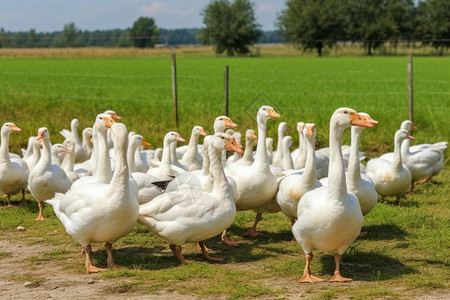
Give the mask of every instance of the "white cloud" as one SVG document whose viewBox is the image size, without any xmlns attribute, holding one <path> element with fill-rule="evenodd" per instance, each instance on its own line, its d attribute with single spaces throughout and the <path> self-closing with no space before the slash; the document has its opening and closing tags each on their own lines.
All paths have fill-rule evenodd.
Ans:
<svg viewBox="0 0 450 300">
<path fill-rule="evenodd" d="M 193 8 L 183 9 L 172 7 L 167 6 L 165 3 L 159 2 L 154 2 L 149 5 L 143 5 L 140 10 L 141 14 L 150 16 L 162 14 L 168 15 L 179 16 L 192 16 L 192 15 L 197 12 Z"/>
</svg>

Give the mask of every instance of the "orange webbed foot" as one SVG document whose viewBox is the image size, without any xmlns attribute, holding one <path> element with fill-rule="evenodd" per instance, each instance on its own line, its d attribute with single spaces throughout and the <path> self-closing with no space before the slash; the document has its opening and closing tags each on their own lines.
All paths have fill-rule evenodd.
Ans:
<svg viewBox="0 0 450 300">
<path fill-rule="evenodd" d="M 310 274 L 304 274 L 302 278 L 297 282 L 302 283 L 310 283 L 319 282 L 323 281 L 323 280 Z"/>
<path fill-rule="evenodd" d="M 333 282 L 347 282 L 354 281 L 350 278 L 346 278 L 342 276 L 341 276 L 340 272 L 337 271 L 333 274 L 335 275 L 328 281 Z"/>
<path fill-rule="evenodd" d="M 108 269 L 104 268 L 100 268 L 93 266 L 95 265 L 89 264 L 87 266 L 86 264 L 86 269 L 88 274 L 92 273 L 96 273 L 105 271 Z"/>
<path fill-rule="evenodd" d="M 257 231 L 253 228 L 250 228 L 245 234 L 244 232 L 244 236 L 246 236 L 250 237 L 255 238 L 259 236 L 262 236 L 263 234 Z"/>
</svg>

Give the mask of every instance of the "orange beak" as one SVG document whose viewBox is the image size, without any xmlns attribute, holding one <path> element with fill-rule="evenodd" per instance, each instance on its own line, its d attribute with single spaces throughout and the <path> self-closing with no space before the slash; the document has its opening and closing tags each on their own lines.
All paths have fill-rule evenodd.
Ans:
<svg viewBox="0 0 450 300">
<path fill-rule="evenodd" d="M 225 120 L 225 127 L 229 128 L 233 128 L 238 127 L 238 125 L 232 121 L 231 122 L 231 118 L 230 120 L 229 118 Z"/>
<path fill-rule="evenodd" d="M 276 111 L 272 109 L 268 111 L 268 116 L 272 118 L 279 118 L 282 116 L 276 112 L 274 112 Z"/>
<path fill-rule="evenodd" d="M 22 130 L 14 124 L 12 125 L 11 126 L 11 130 L 15 132 L 19 132 Z"/>
<path fill-rule="evenodd" d="M 44 136 L 44 132 L 42 131 L 40 132 L 38 132 L 38 138 L 37 136 L 38 140 L 42 140 Z"/>
<path fill-rule="evenodd" d="M 238 154 L 242 154 L 244 153 L 243 149 L 239 146 L 239 142 L 238 144 L 235 139 L 227 139 L 225 146 L 226 150 L 231 151 L 237 152 Z"/>
<path fill-rule="evenodd" d="M 204 129 L 201 129 L 200 131 L 200 135 L 205 136 L 207 135 Z"/>
<path fill-rule="evenodd" d="M 253 139 L 257 139 L 257 135 L 256 134 L 252 132 L 251 135 L 251 136 Z"/>
<path fill-rule="evenodd" d="M 418 129 L 413 123 L 411 126 L 411 130 L 418 130 Z"/>
<path fill-rule="evenodd" d="M 411 139 L 413 140 L 416 139 L 412 136 L 408 134 L 407 139 Z"/>
<path fill-rule="evenodd" d="M 105 126 L 108 128 L 112 128 L 110 127 L 116 123 L 114 119 L 112 118 L 106 117 L 104 118 L 105 122 Z"/>
<path fill-rule="evenodd" d="M 314 127 L 312 126 L 307 126 L 306 129 L 306 135 L 311 136 L 313 136 L 314 132 Z"/>
<path fill-rule="evenodd" d="M 143 139 L 142 140 L 142 146 L 150 146 L 152 145 Z"/>
<path fill-rule="evenodd" d="M 185 142 L 185 139 L 183 138 L 179 135 L 178 134 L 175 138 L 176 141 L 179 142 Z"/>
<path fill-rule="evenodd" d="M 371 128 L 373 127 L 373 123 L 369 122 L 368 118 L 362 116 L 355 112 L 350 114 L 350 121 L 351 125 L 364 127 Z"/>
<path fill-rule="evenodd" d="M 110 116 L 115 120 L 120 120 L 121 118 L 121 116 L 120 116 L 115 113 Z"/>
</svg>

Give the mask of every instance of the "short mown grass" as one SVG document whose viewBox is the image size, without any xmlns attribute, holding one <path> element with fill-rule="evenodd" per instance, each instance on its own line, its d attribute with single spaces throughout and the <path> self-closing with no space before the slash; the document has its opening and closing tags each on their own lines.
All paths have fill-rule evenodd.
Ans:
<svg viewBox="0 0 450 300">
<path fill-rule="evenodd" d="M 180 264 L 169 249 L 166 240 L 152 233 L 139 223 L 132 232 L 114 244 L 115 261 L 126 268 L 107 271 L 93 276 L 107 280 L 121 280 L 123 292 L 129 290 L 145 294 L 166 294 L 172 292 L 202 296 L 217 296 L 231 299 L 246 298 L 281 298 L 289 293 L 292 286 L 300 285 L 304 290 L 303 297 L 321 299 L 347 298 L 358 299 L 401 299 L 419 295 L 425 295 L 430 291 L 448 291 L 450 279 L 449 263 L 450 235 L 449 229 L 450 204 L 449 197 L 450 171 L 445 169 L 431 181 L 417 186 L 413 194 L 396 205 L 389 202 L 378 203 L 372 212 L 365 217 L 362 231 L 369 231 L 366 236 L 358 238 L 346 252 L 342 266 L 343 275 L 354 279 L 354 283 L 340 284 L 321 283 L 301 285 L 297 282 L 303 271 L 305 261 L 301 247 L 293 241 L 288 219 L 280 213 L 264 215 L 258 227 L 264 235 L 253 240 L 241 236 L 253 222 L 254 212 L 239 212 L 229 232 L 230 237 L 242 243 L 237 247 L 230 247 L 221 243 L 218 236 L 205 242 L 212 250 L 211 254 L 226 258 L 224 263 L 211 263 L 204 261 L 195 244 L 183 245 L 183 253 L 192 263 Z M 52 249 L 30 255 L 28 262 L 31 271 L 50 261 L 63 267 L 64 272 L 84 274 L 84 260 L 80 254 L 81 248 L 66 232 L 54 215 L 51 207 L 46 206 L 44 214 L 47 219 L 43 222 L 33 221 L 37 212 L 36 204 L 28 194 L 29 203 L 27 207 L 0 209 L 0 227 L 2 235 L 16 243 L 49 245 Z M 330 278 L 334 270 L 334 255 L 316 252 L 311 268 L 314 274 L 325 280 Z M 102 244 L 93 244 L 100 252 L 93 254 L 94 264 L 106 267 L 106 254 Z M 45 280 L 41 278 L 11 278 L 16 281 Z M 24 226 L 27 230 L 16 232 L 17 225 Z M 7 258 L 10 254 L 6 252 L 0 254 L 0 258 Z M 20 196 L 13 196 L 14 201 L 19 201 Z"/>
</svg>

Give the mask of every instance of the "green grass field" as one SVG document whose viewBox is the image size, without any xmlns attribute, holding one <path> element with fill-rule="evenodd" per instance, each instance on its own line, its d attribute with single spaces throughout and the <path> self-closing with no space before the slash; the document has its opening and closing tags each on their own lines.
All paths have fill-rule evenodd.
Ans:
<svg viewBox="0 0 450 300">
<path fill-rule="evenodd" d="M 87 57 L 19 57 L 5 56 L 0 58 L 0 109 L 3 122 L 11 121 L 24 130 L 11 135 L 10 151 L 18 153 L 25 146 L 30 135 L 36 135 L 39 127 L 46 126 L 50 129 L 52 143 L 63 141 L 57 131 L 69 127 L 72 117 L 80 119 L 80 129 L 92 125 L 96 114 L 109 109 L 115 109 L 129 129 L 141 134 L 156 147 L 160 147 L 165 132 L 175 130 L 188 139 L 193 125 L 201 125 L 211 134 L 213 120 L 224 113 L 224 71 L 227 64 L 230 69 L 230 116 L 242 132 L 256 126 L 255 117 L 258 107 L 263 104 L 273 105 L 283 118 L 268 122 L 268 135 L 275 137 L 278 122 L 287 121 L 295 143 L 298 139 L 295 125 L 298 121 L 315 122 L 318 130 L 317 147 L 328 146 L 328 120 L 337 107 L 346 106 L 366 112 L 381 123 L 374 128 L 365 130 L 361 138 L 361 148 L 370 158 L 393 149 L 393 134 L 408 116 L 407 57 L 316 58 L 294 57 L 249 58 L 179 57 L 177 62 L 180 128 L 176 129 L 172 116 L 171 68 L 170 57 L 91 58 Z M 232 299 L 243 298 L 289 298 L 292 287 L 297 286 L 304 267 L 304 256 L 299 244 L 291 242 L 290 222 L 281 213 L 264 215 L 258 227 L 265 235 L 254 240 L 240 237 L 253 222 L 254 212 L 239 212 L 230 231 L 231 238 L 242 241 L 241 247 L 231 248 L 220 243 L 218 237 L 206 242 L 215 254 L 226 258 L 225 263 L 215 264 L 204 262 L 193 244 L 184 246 L 185 257 L 196 261 L 192 264 L 179 264 L 168 249 L 167 242 L 140 225 L 114 245 L 116 262 L 128 268 L 105 271 L 94 278 L 121 281 L 125 289 L 150 294 L 166 293 L 172 291 L 182 294 Z M 450 175 L 447 150 L 444 170 L 430 182 L 417 186 L 413 194 L 399 204 L 379 203 L 364 220 L 363 230 L 369 231 L 368 235 L 357 239 L 344 256 L 343 275 L 355 279 L 353 284 L 332 284 L 302 285 L 303 297 L 322 299 L 400 299 L 423 298 L 431 293 L 448 297 L 450 277 L 449 258 Z M 57 249 L 34 254 L 29 260 L 29 272 L 50 261 L 63 266 L 66 271 L 81 275 L 85 271 L 78 244 L 67 234 L 49 206 L 45 210 L 46 222 L 31 221 L 37 214 L 37 205 L 28 193 L 29 205 L 25 208 L 0 209 L 0 230 L 3 237 L 27 244 L 39 243 L 52 245 Z M 450 110 L 450 58 L 414 57 L 414 121 L 419 130 L 413 133 L 418 144 L 448 140 L 450 133 L 448 117 Z M 324 279 L 331 277 L 334 267 L 333 255 L 315 253 L 311 271 Z M 93 262 L 103 267 L 107 256 L 102 249 Z M 0 251 L 0 262 L 11 253 Z M 344 143 L 350 144 L 349 130 L 344 136 Z M 15 230 L 19 224 L 27 228 L 18 234 Z M 8 280 L 23 280 L 12 275 Z M 20 200 L 17 194 L 12 200 Z"/>
</svg>

